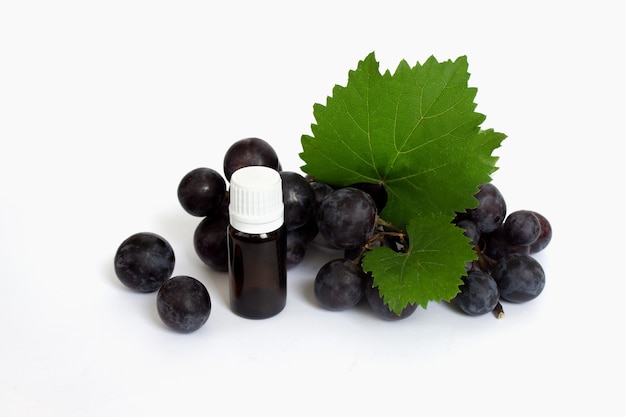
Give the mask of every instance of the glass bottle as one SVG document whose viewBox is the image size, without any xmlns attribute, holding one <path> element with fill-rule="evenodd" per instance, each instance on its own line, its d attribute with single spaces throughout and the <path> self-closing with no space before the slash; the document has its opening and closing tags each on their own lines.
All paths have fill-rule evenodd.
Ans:
<svg viewBox="0 0 626 417">
<path fill-rule="evenodd" d="M 230 199 L 229 208 L 230 224 L 228 228 L 228 258 L 230 305 L 233 312 L 243 317 L 254 319 L 261 319 L 273 316 L 283 310 L 286 304 L 286 233 L 284 227 L 284 211 L 282 187 L 282 180 L 279 173 L 274 169 L 262 166 L 252 166 L 239 169 L 233 173 L 230 182 Z"/>
</svg>

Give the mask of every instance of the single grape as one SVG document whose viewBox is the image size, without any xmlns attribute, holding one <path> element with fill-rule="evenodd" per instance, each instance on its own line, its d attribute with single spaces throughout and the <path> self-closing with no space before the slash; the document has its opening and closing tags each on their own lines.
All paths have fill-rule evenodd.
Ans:
<svg viewBox="0 0 626 417">
<path fill-rule="evenodd" d="M 499 301 L 499 292 L 496 282 L 491 275 L 480 270 L 471 270 L 462 278 L 463 284 L 459 287 L 460 291 L 453 300 L 456 305 L 465 313 L 473 316 L 482 315 L 493 311 Z"/>
<path fill-rule="evenodd" d="M 511 302 L 519 303 L 529 301 L 537 297 L 543 290 L 545 286 L 545 273 L 539 262 L 530 255 L 511 254 L 502 257 L 498 262 L 492 271 L 492 275 L 496 282 L 502 299 Z"/>
<path fill-rule="evenodd" d="M 320 233 L 329 244 L 340 249 L 347 249 L 362 246 L 372 234 L 376 225 L 377 215 L 375 203 L 369 194 L 361 190 L 349 187 L 335 190 L 327 195 L 322 201 L 317 214 L 317 222 Z"/>
<path fill-rule="evenodd" d="M 365 276 L 360 266 L 355 264 L 349 260 L 338 258 L 330 261 L 323 265 L 317 273 L 314 283 L 314 295 L 319 304 L 326 309 L 334 311 L 339 311 L 348 309 L 356 305 L 363 297 L 363 283 Z"/>
<path fill-rule="evenodd" d="M 159 235 L 148 232 L 141 232 L 130 236 L 120 244 L 114 257 L 114 266 L 117 277 L 123 284 L 132 289 L 141 292 L 154 292 L 161 286 L 164 281 L 170 278 L 174 270 L 175 260 L 174 252 L 169 242 Z"/>
<path fill-rule="evenodd" d="M 516 245 L 512 244 L 507 240 L 503 225 L 502 225 L 497 229 L 490 233 L 484 233 L 481 235 L 482 243 L 481 247 L 485 255 L 494 260 L 497 260 L 508 254 L 529 254 L 530 249 L 528 245 Z"/>
<path fill-rule="evenodd" d="M 378 287 L 373 287 L 373 279 L 370 274 L 366 280 L 365 289 L 365 298 L 367 299 L 368 303 L 376 315 L 382 319 L 389 321 L 396 321 L 404 319 L 412 315 L 417 310 L 417 304 L 407 304 L 402 311 L 398 314 L 391 310 L 388 305 L 384 302 L 384 298 L 380 294 Z"/>
<path fill-rule="evenodd" d="M 216 171 L 210 168 L 200 167 L 189 172 L 183 177 L 178 186 L 177 194 L 179 202 L 185 211 L 194 216 L 203 217 L 210 215 L 219 210 L 226 193 L 226 184 L 224 178 Z"/>
<path fill-rule="evenodd" d="M 287 231 L 286 242 L 286 263 L 288 268 L 295 266 L 302 262 L 304 259 L 307 251 L 308 245 L 306 233 L 305 229 L 294 229 L 296 230 Z"/>
<path fill-rule="evenodd" d="M 225 154 L 223 164 L 224 175 L 229 182 L 233 172 L 240 168 L 247 166 L 266 166 L 280 171 L 280 163 L 277 154 L 271 145 L 263 139 L 253 137 L 239 140 L 232 144 Z"/>
<path fill-rule="evenodd" d="M 530 246 L 530 253 L 533 254 L 541 251 L 547 247 L 552 237 L 552 228 L 550 223 L 545 216 L 537 212 L 533 212 L 538 219 L 540 223 L 541 231 L 538 238 Z"/>
<path fill-rule="evenodd" d="M 343 257 L 353 261 L 357 260 L 360 262 L 363 260 L 358 258 L 363 255 L 368 251 L 375 247 L 383 246 L 384 242 L 384 239 L 377 239 L 370 244 L 364 245 L 358 247 L 345 249 L 343 251 Z"/>
<path fill-rule="evenodd" d="M 505 236 L 509 243 L 516 245 L 529 245 L 536 241 L 540 234 L 541 230 L 541 225 L 539 220 L 533 212 L 528 210 L 519 210 L 511 213 L 507 216 L 503 224 Z"/>
<path fill-rule="evenodd" d="M 359 247 L 344 249 L 343 253 L 343 257 L 346 259 L 353 261 L 357 260 L 361 254 L 362 254 L 366 247 L 362 246 L 360 247 Z"/>
<path fill-rule="evenodd" d="M 157 310 L 160 317 L 164 324 L 177 331 L 184 333 L 188 333 L 196 331 L 206 323 L 210 315 L 211 309 L 211 300 L 210 295 L 204 284 L 194 278 L 188 276 L 180 275 L 171 278 L 163 283 L 157 295 Z"/>
<path fill-rule="evenodd" d="M 229 216 L 230 192 L 231 191 L 227 190 L 220 206 L 215 211 L 215 212 L 211 214 L 211 217 L 222 215 L 225 216 Z"/>
<path fill-rule="evenodd" d="M 228 256 L 227 233 L 227 228 L 229 224 L 229 217 L 223 214 L 219 214 L 214 216 L 205 218 L 199 223 L 194 232 L 193 239 L 194 248 L 197 255 L 203 263 L 215 270 L 221 272 L 226 272 L 228 269 Z"/>
<path fill-rule="evenodd" d="M 388 195 L 383 183 L 371 183 L 361 182 L 350 185 L 350 187 L 356 188 L 366 192 L 372 197 L 376 205 L 379 214 L 383 210 L 387 203 Z"/>
<path fill-rule="evenodd" d="M 305 242 L 308 244 L 312 242 L 319 233 L 317 222 L 315 217 L 313 217 L 303 226 L 295 230 L 302 234 Z"/>
<path fill-rule="evenodd" d="M 287 231 L 293 230 L 303 226 L 312 218 L 315 213 L 316 207 L 316 198 L 315 193 L 309 182 L 301 175 L 295 172 L 287 171 L 279 172 L 282 179 L 285 227 Z"/>
<path fill-rule="evenodd" d="M 456 222 L 456 226 L 460 227 L 460 228 L 464 229 L 464 235 L 470 239 L 470 245 L 476 245 L 479 241 L 481 236 L 481 232 L 475 222 L 469 219 L 463 219 Z"/>
<path fill-rule="evenodd" d="M 482 233 L 490 233 L 497 229 L 504 221 L 506 214 L 506 203 L 498 188 L 491 183 L 487 183 L 479 186 L 479 192 L 474 195 L 478 202 L 478 206 L 467 211 L 469 218 L 475 222 Z"/>
<path fill-rule="evenodd" d="M 313 221 L 315 224 L 315 234 L 313 237 L 312 241 L 318 245 L 324 247 L 333 248 L 319 233 L 319 228 L 317 225 L 317 213 L 324 197 L 330 193 L 334 190 L 331 186 L 325 183 L 320 182 L 313 180 L 313 178 L 307 175 L 306 177 L 314 191 L 316 200 L 315 207 L 315 213 L 313 217 Z"/>
<path fill-rule="evenodd" d="M 316 204 L 315 205 L 315 213 L 317 211 L 321 202 L 326 195 L 333 191 L 333 188 L 328 184 L 312 180 L 308 182 L 314 191 Z"/>
</svg>

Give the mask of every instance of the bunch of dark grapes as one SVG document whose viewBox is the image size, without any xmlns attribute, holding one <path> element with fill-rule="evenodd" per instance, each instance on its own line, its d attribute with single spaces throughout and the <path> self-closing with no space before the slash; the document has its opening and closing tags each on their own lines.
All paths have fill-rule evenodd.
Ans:
<svg viewBox="0 0 626 417">
<path fill-rule="evenodd" d="M 520 303 L 532 300 L 542 292 L 545 285 L 545 273 L 538 261 L 532 256 L 546 247 L 552 238 L 552 229 L 548 220 L 538 212 L 529 210 L 519 210 L 507 214 L 506 202 L 498 189 L 491 182 L 480 186 L 477 194 L 478 206 L 457 214 L 453 222 L 464 231 L 478 255 L 478 261 L 469 263 L 458 294 L 452 301 L 462 312 L 473 316 L 493 312 L 500 318 L 503 314 L 502 301 Z M 373 247 L 383 245 L 399 252 L 405 251 L 408 247 L 408 236 L 402 231 L 378 221 L 377 215 L 386 204 L 386 194 L 383 186 L 374 184 L 359 184 L 337 189 L 312 181 L 312 185 L 317 192 L 318 205 L 316 217 L 321 240 L 328 246 L 344 250 L 343 256 L 327 263 L 319 271 L 315 280 L 315 296 L 320 305 L 329 310 L 346 310 L 356 305 L 361 299 L 365 299 L 375 312 L 383 319 L 396 320 L 410 316 L 416 309 L 416 304 L 408 304 L 399 315 L 390 310 L 380 296 L 371 276 L 362 270 L 360 262 L 364 254 Z"/>
<path fill-rule="evenodd" d="M 417 304 L 408 304 L 399 315 L 392 311 L 384 301 L 373 281 L 371 274 L 364 272 L 360 263 L 364 254 L 375 246 L 386 246 L 396 251 L 402 251 L 408 248 L 407 237 L 405 233 L 390 226 L 381 226 L 378 215 L 387 202 L 387 192 L 382 184 L 357 183 L 349 186 L 336 188 L 309 178 L 311 185 L 316 192 L 316 210 L 315 219 L 318 231 L 317 243 L 340 251 L 342 255 L 324 264 L 319 270 L 314 280 L 314 294 L 317 301 L 323 308 L 334 311 L 343 311 L 354 307 L 363 299 L 378 317 L 389 321 L 403 319 L 410 316 L 417 308 Z"/>
<path fill-rule="evenodd" d="M 507 205 L 501 192 L 491 183 L 481 185 L 477 194 L 478 206 L 457 215 L 453 222 L 463 229 L 478 255 L 478 260 L 467 266 L 467 274 L 462 278 L 463 284 L 453 302 L 466 314 L 475 316 L 493 312 L 500 318 L 503 313 L 501 300 L 513 303 L 520 303 L 532 300 L 541 294 L 545 286 L 545 273 L 541 265 L 533 255 L 545 249 L 552 237 L 552 228 L 550 222 L 540 213 L 530 210 L 518 210 L 507 214 Z"/>
<path fill-rule="evenodd" d="M 227 184 L 235 170 L 247 166 L 265 166 L 278 170 L 282 179 L 287 247 L 286 262 L 289 269 L 302 262 L 310 245 L 314 243 L 336 250 L 340 255 L 320 267 L 314 279 L 314 296 L 321 307 L 334 311 L 348 310 L 363 301 L 383 320 L 399 320 L 411 316 L 418 306 L 408 303 L 399 315 L 389 309 L 373 282 L 373 277 L 362 269 L 361 262 L 365 253 L 377 246 L 385 246 L 397 252 L 408 251 L 408 237 L 405 232 L 385 223 L 378 216 L 387 203 L 387 194 L 383 184 L 358 183 L 343 187 L 334 187 L 298 173 L 283 170 L 276 152 L 268 142 L 258 138 L 246 138 L 234 142 L 223 156 L 223 174 L 212 168 L 202 167 L 191 170 L 181 179 L 177 191 L 179 203 L 188 214 L 201 218 L 193 233 L 193 245 L 198 258 L 212 269 L 221 272 L 228 271 L 227 237 L 229 193 Z M 552 234 L 551 225 L 545 217 L 535 211 L 521 210 L 507 214 L 505 201 L 500 192 L 492 183 L 481 185 L 477 195 L 478 207 L 457 214 L 452 223 L 463 229 L 478 255 L 478 260 L 467 265 L 467 272 L 453 302 L 468 315 L 479 315 L 491 312 L 502 313 L 501 300 L 518 303 L 531 300 L 541 293 L 545 284 L 545 272 L 532 255 L 544 249 L 550 241 Z M 154 233 L 139 233 L 122 242 L 115 256 L 115 269 L 119 279 L 127 286 L 141 292 L 157 292 L 157 306 L 160 317 L 167 326 L 182 332 L 193 332 L 205 323 L 211 310 L 210 296 L 203 284 L 193 278 L 185 276 L 171 277 L 174 266 L 174 252 L 167 241 Z"/>
</svg>

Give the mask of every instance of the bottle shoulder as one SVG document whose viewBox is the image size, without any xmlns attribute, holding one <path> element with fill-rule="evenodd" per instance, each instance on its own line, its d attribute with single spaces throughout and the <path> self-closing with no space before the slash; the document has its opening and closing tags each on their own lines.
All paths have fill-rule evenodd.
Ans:
<svg viewBox="0 0 626 417">
<path fill-rule="evenodd" d="M 233 226 L 229 224 L 228 230 L 228 234 L 233 238 L 249 241 L 263 241 L 281 239 L 284 235 L 284 227 L 281 227 L 273 231 L 266 233 L 249 233 L 241 231 L 237 229 Z"/>
</svg>

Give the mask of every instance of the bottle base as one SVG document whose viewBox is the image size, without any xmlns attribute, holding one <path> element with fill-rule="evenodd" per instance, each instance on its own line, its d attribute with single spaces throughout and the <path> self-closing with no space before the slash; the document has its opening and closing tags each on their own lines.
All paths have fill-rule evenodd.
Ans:
<svg viewBox="0 0 626 417">
<path fill-rule="evenodd" d="M 275 290 L 260 288 L 254 288 L 252 289 L 247 289 L 236 297 L 231 297 L 230 303 L 232 312 L 241 317 L 251 319 L 263 319 L 272 317 L 280 313 L 286 307 L 286 301 L 284 297 L 278 297 Z"/>
</svg>

